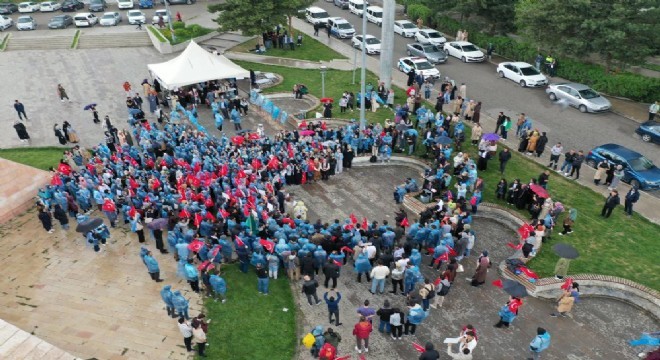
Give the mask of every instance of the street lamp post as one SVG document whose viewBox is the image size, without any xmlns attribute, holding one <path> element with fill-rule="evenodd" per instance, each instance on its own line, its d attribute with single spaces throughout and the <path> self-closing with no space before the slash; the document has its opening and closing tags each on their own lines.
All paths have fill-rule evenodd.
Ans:
<svg viewBox="0 0 660 360">
<path fill-rule="evenodd" d="M 176 38 L 172 24 L 172 15 L 169 8 L 169 2 L 170 1 L 166 0 L 164 2 L 166 8 L 166 12 L 168 17 L 168 23 L 171 36 L 172 40 L 172 44 L 176 42 Z"/>
<path fill-rule="evenodd" d="M 357 49 L 358 48 L 354 47 L 354 52 L 353 67 L 353 71 L 352 84 L 355 85 L 356 78 L 357 60 Z"/>
<path fill-rule="evenodd" d="M 320 69 L 322 84 L 322 98 L 325 98 L 325 73 L 326 75 L 327 67 L 323 65 L 319 67 L 321 68 Z"/>
<path fill-rule="evenodd" d="M 366 128 L 365 99 L 366 85 L 366 63 L 367 59 L 366 52 L 366 31 L 367 27 L 366 6 L 363 5 L 362 12 L 362 64 L 361 73 L 360 110 L 360 129 L 363 130 Z"/>
</svg>

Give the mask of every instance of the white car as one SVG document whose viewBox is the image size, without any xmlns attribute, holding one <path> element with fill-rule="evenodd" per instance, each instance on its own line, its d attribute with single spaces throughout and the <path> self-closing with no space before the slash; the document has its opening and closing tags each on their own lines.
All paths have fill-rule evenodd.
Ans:
<svg viewBox="0 0 660 360">
<path fill-rule="evenodd" d="M 34 30 L 38 27 L 37 26 L 36 20 L 29 15 L 25 15 L 18 17 L 18 18 L 16 22 L 16 26 L 18 30 Z"/>
<path fill-rule="evenodd" d="M 105 12 L 102 16 L 99 21 L 100 26 L 115 26 L 119 24 L 122 20 L 121 14 L 118 12 Z"/>
<path fill-rule="evenodd" d="M 365 43 L 366 49 L 367 54 L 380 54 L 381 50 L 381 44 L 380 40 L 375 37 L 371 35 L 366 35 L 364 43 Z M 351 40 L 352 46 L 361 50 L 363 41 L 362 39 L 362 35 L 355 35 Z"/>
<path fill-rule="evenodd" d="M 139 22 L 145 25 L 146 21 L 146 17 L 144 13 L 142 11 L 138 10 L 130 10 L 127 13 L 128 24 L 135 25 Z"/>
<path fill-rule="evenodd" d="M 498 65 L 496 72 L 502 78 L 507 78 L 519 84 L 523 87 L 533 87 L 544 86 L 548 84 L 547 78 L 542 74 L 532 65 L 524 62 L 503 62 Z"/>
<path fill-rule="evenodd" d="M 425 44 L 429 44 L 436 45 L 441 47 L 445 44 L 447 40 L 441 33 L 436 30 L 426 28 L 428 29 L 420 29 L 415 35 L 416 40 L 420 43 Z"/>
<path fill-rule="evenodd" d="M 98 21 L 98 16 L 97 18 L 94 14 L 88 13 L 79 13 L 74 16 L 74 23 L 76 27 L 91 27 L 95 25 Z"/>
<path fill-rule="evenodd" d="M 159 9 L 161 10 L 156 10 L 154 15 L 152 18 L 152 23 L 153 25 L 158 24 L 159 20 L 159 17 L 162 17 L 165 24 L 169 23 L 169 18 L 168 13 L 166 9 Z"/>
<path fill-rule="evenodd" d="M 0 29 L 3 30 L 10 28 L 12 25 L 13 27 L 13 20 L 10 18 L 4 15 L 0 15 Z"/>
<path fill-rule="evenodd" d="M 480 51 L 478 47 L 469 42 L 461 41 L 453 41 L 445 44 L 444 48 L 448 55 L 453 56 L 460 59 L 464 62 L 483 62 L 485 58 L 484 53 Z"/>
<path fill-rule="evenodd" d="M 59 2 L 55 1 L 45 1 L 47 2 L 42 2 L 40 5 L 40 11 L 43 12 L 53 12 L 61 9 L 61 5 Z"/>
<path fill-rule="evenodd" d="M 117 4 L 119 9 L 132 9 L 134 8 L 134 4 L 133 0 L 118 0 Z"/>
<path fill-rule="evenodd" d="M 18 12 L 21 13 L 30 13 L 35 12 L 39 10 L 40 6 L 38 3 L 34 2 L 23 2 L 18 5 Z"/>
<path fill-rule="evenodd" d="M 418 57 L 405 57 L 399 59 L 398 64 L 398 69 L 403 72 L 407 74 L 414 69 L 416 74 L 421 74 L 425 79 L 430 77 L 436 79 L 440 78 L 441 74 L 426 58 Z"/>
<path fill-rule="evenodd" d="M 411 22 L 407 20 L 398 20 L 394 22 L 394 32 L 398 34 L 407 38 L 414 37 L 419 30 L 416 25 Z"/>
</svg>

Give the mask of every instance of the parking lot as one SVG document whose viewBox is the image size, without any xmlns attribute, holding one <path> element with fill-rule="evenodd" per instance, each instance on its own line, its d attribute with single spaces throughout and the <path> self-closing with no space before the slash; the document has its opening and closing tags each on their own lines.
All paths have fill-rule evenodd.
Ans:
<svg viewBox="0 0 660 360">
<path fill-rule="evenodd" d="M 60 10 L 52 12 L 42 12 L 38 11 L 30 13 L 16 13 L 3 15 L 13 19 L 13 25 L 3 31 L 8 31 L 17 32 L 16 23 L 17 19 L 21 16 L 26 15 L 32 16 L 36 21 L 38 30 L 60 31 L 63 29 L 48 29 L 48 23 L 54 16 L 65 14 L 73 16 L 78 13 L 89 12 L 89 1 L 87 0 L 84 7 L 74 12 L 64 12 Z M 210 1 L 198 1 L 190 5 L 170 5 L 170 11 L 172 14 L 172 18 L 176 18 L 176 12 L 180 13 L 184 22 L 198 16 L 206 11 Z M 129 9 L 119 9 L 116 1 L 106 1 L 107 7 L 103 12 L 91 12 L 100 19 L 104 12 L 119 12 L 123 21 L 117 26 L 136 26 L 134 25 L 129 25 L 127 18 L 127 13 Z M 153 0 L 153 8 L 147 9 L 139 9 L 138 4 L 140 0 L 134 0 L 134 10 L 141 10 L 145 15 L 147 24 L 151 24 L 152 18 L 157 10 L 161 9 L 165 9 L 165 5 L 161 4 L 160 0 Z M 67 28 L 75 28 L 75 25 L 71 25 Z M 93 27 L 101 27 L 101 25 L 97 24 Z"/>
</svg>

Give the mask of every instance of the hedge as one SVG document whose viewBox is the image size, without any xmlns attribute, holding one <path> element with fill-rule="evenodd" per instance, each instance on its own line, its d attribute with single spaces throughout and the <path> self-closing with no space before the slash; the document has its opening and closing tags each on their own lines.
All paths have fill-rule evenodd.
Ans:
<svg viewBox="0 0 660 360">
<path fill-rule="evenodd" d="M 166 39 L 172 44 L 177 44 L 194 38 L 208 34 L 214 30 L 209 29 L 196 24 L 186 26 L 184 22 L 173 22 L 172 24 L 176 37 L 176 41 L 172 41 L 171 33 L 167 28 L 159 30 Z"/>
<path fill-rule="evenodd" d="M 557 75 L 568 80 L 589 85 L 599 91 L 609 95 L 623 97 L 642 102 L 650 103 L 660 99 L 660 79 L 647 77 L 641 75 L 625 72 L 614 74 L 608 74 L 602 65 L 586 63 L 570 58 L 561 58 L 559 62 Z M 538 52 L 536 46 L 528 42 L 519 41 L 503 36 L 490 36 L 481 32 L 472 25 L 465 24 L 443 15 L 436 15 L 435 20 L 437 28 L 453 36 L 460 29 L 468 29 L 470 36 L 469 41 L 485 49 L 491 42 L 495 47 L 495 52 L 504 57 L 520 61 L 533 62 Z"/>
</svg>

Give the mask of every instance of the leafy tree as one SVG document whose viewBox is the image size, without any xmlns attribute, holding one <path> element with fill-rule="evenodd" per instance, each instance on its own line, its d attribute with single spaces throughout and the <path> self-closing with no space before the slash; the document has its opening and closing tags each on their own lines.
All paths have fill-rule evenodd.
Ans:
<svg viewBox="0 0 660 360">
<path fill-rule="evenodd" d="M 564 54 L 586 59 L 597 53 L 605 63 L 607 72 L 615 62 L 634 64 L 643 62 L 647 56 L 657 50 L 658 42 L 657 35 L 660 31 L 657 20 L 660 13 L 658 8 L 653 6 L 653 0 L 574 0 L 570 1 L 558 0 L 521 0 L 516 9 L 516 25 L 524 37 L 537 43 L 542 47 Z"/>
<path fill-rule="evenodd" d="M 315 0 L 226 0 L 221 4 L 208 5 L 210 13 L 220 13 L 214 21 L 218 23 L 222 31 L 240 31 L 245 35 L 259 35 L 264 32 L 269 31 L 286 21 L 288 22 L 290 32 L 291 34 L 291 21 L 292 17 L 297 15 L 298 11 L 310 6 Z"/>
<path fill-rule="evenodd" d="M 476 0 L 477 10 L 477 14 L 485 19 L 490 26 L 489 32 L 492 34 L 497 33 L 503 34 L 515 30 L 515 26 L 514 22 L 515 16 L 515 6 L 518 2 L 518 0 Z"/>
</svg>

